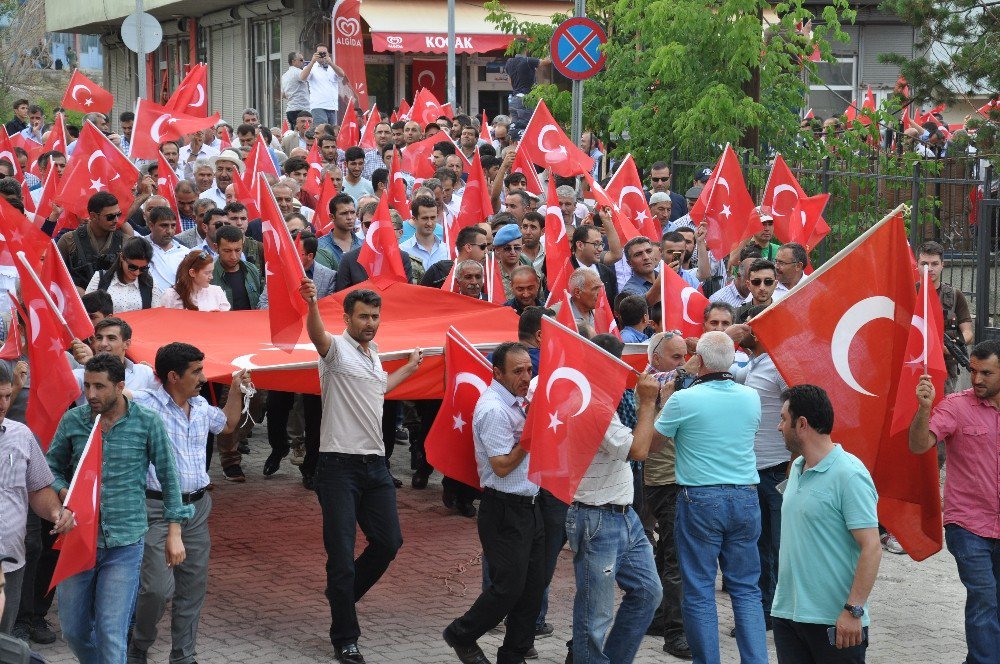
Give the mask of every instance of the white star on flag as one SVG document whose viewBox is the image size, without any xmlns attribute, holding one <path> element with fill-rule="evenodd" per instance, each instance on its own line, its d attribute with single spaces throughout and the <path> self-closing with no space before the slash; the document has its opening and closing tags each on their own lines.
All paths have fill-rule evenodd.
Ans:
<svg viewBox="0 0 1000 664">
<path fill-rule="evenodd" d="M 548 426 L 554 432 L 557 430 L 559 425 L 564 423 L 558 418 L 557 413 L 553 412 L 554 413 L 550 413 L 550 422 Z"/>
<path fill-rule="evenodd" d="M 729 205 L 724 204 L 722 209 L 721 214 L 727 217 L 727 218 L 731 216 L 731 210 Z"/>
<path fill-rule="evenodd" d="M 84 103 L 84 105 L 88 107 L 92 105 L 93 103 L 93 99 L 88 97 Z"/>
<path fill-rule="evenodd" d="M 464 432 L 464 428 L 465 422 L 460 413 L 452 417 L 454 422 L 453 428 L 461 432 Z"/>
<path fill-rule="evenodd" d="M 641 223 L 645 221 L 648 217 L 648 215 L 643 211 L 641 210 L 636 214 L 635 221 Z"/>
<path fill-rule="evenodd" d="M 102 191 L 106 185 L 105 185 L 101 179 L 91 180 L 91 184 L 90 188 L 96 192 Z"/>
</svg>

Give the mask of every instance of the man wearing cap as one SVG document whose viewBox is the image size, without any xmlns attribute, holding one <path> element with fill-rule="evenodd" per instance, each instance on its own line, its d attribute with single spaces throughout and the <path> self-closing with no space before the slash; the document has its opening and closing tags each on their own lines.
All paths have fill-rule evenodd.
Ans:
<svg viewBox="0 0 1000 664">
<path fill-rule="evenodd" d="M 651 211 L 655 219 L 659 222 L 661 229 L 667 229 L 671 223 L 673 205 L 673 201 L 669 194 L 662 192 L 654 192 L 650 197 L 648 202 Z"/>
<path fill-rule="evenodd" d="M 244 164 L 238 153 L 231 149 L 226 149 L 216 156 L 211 158 L 209 162 L 215 170 L 215 181 L 209 189 L 201 193 L 201 197 L 213 200 L 219 208 L 224 208 L 227 203 L 225 192 L 227 187 L 233 183 L 233 179 L 237 174 L 242 177 L 244 170 Z"/>
<path fill-rule="evenodd" d="M 671 171 L 669 165 L 663 161 L 656 161 L 650 168 L 650 194 L 663 193 L 668 195 L 672 201 L 671 222 L 687 214 L 688 210 L 688 206 L 684 198 L 679 194 L 671 191 Z"/>
<path fill-rule="evenodd" d="M 772 241 L 773 237 L 774 222 L 773 217 L 757 208 L 754 212 L 758 214 L 763 228 L 757 233 L 747 242 L 747 246 L 754 245 L 760 248 L 762 258 L 769 261 L 774 261 L 781 246 L 780 244 Z"/>
<path fill-rule="evenodd" d="M 508 300 L 514 297 L 514 293 L 511 282 L 512 270 L 519 265 L 530 265 L 520 257 L 523 244 L 521 231 L 517 224 L 505 224 L 494 234 L 494 251 L 499 260 L 500 269 L 504 290 L 504 299 Z"/>
</svg>

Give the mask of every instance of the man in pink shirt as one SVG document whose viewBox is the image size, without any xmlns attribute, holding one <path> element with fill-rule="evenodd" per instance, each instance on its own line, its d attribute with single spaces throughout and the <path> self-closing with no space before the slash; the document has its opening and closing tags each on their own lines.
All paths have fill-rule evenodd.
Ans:
<svg viewBox="0 0 1000 664">
<path fill-rule="evenodd" d="M 968 652 L 965 664 L 985 664 L 995 661 L 1000 648 L 1000 613 L 997 608 L 1000 597 L 1000 456 L 1000 340 L 977 343 L 970 356 L 971 389 L 947 395 L 931 412 L 935 391 L 929 376 L 923 376 L 916 392 L 919 408 L 909 430 L 909 446 L 912 453 L 921 454 L 933 449 L 937 441 L 945 442 L 948 456 L 948 468 L 944 497 L 945 538 L 949 550 L 955 557 L 960 578 L 967 590 L 965 626 Z"/>
</svg>

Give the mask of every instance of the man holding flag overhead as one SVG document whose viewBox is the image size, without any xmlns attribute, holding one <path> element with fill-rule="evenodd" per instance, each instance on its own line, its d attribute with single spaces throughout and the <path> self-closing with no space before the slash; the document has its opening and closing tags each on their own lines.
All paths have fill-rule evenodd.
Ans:
<svg viewBox="0 0 1000 664">
<path fill-rule="evenodd" d="M 159 415 L 128 400 L 123 396 L 125 368 L 120 359 L 104 352 L 90 359 L 85 366 L 84 391 L 89 405 L 72 408 L 62 417 L 46 458 L 55 478 L 52 486 L 64 500 L 75 470 L 81 460 L 98 414 L 104 460 L 101 466 L 99 504 L 89 505 L 91 512 L 87 517 L 94 519 L 93 542 L 80 543 L 96 548 L 96 558 L 74 567 L 75 559 L 82 554 L 76 547 L 63 549 L 53 582 L 57 590 L 61 626 L 69 646 L 81 662 L 121 662 L 125 660 L 127 631 L 137 591 L 144 537 L 147 530 L 146 493 L 147 475 L 151 462 L 162 488 L 165 520 L 169 523 L 165 551 L 168 565 L 179 565 L 185 558 L 180 526 L 191 517 L 192 509 L 182 504 L 178 472 L 172 446 Z M 77 512 L 77 520 L 83 524 L 85 516 Z"/>
</svg>

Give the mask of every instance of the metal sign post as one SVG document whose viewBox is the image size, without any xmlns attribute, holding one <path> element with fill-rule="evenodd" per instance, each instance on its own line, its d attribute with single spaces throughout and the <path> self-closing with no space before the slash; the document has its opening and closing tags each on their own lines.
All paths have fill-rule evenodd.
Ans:
<svg viewBox="0 0 1000 664">
<path fill-rule="evenodd" d="M 145 56 L 158 48 L 162 40 L 162 29 L 158 21 L 151 15 L 143 11 L 143 0 L 136 0 L 136 11 L 125 18 L 122 25 L 121 32 L 122 39 L 128 49 L 138 54 L 137 55 L 138 95 L 140 99 L 147 97 L 147 86 L 145 60 Z"/>
<path fill-rule="evenodd" d="M 459 108 L 456 97 L 456 51 L 455 0 L 448 0 L 448 36 L 447 59 L 447 102 L 450 103 L 454 113 L 457 113 Z"/>
<path fill-rule="evenodd" d="M 572 81 L 572 103 L 571 136 L 574 142 L 578 143 L 582 132 L 583 81 L 599 72 L 604 66 L 606 57 L 601 48 L 608 41 L 604 30 L 599 24 L 585 16 L 585 0 L 575 0 L 575 16 L 564 21 L 555 30 L 549 45 L 553 66 L 558 72 Z"/>
<path fill-rule="evenodd" d="M 571 137 L 575 144 L 579 145 L 580 139 L 582 134 L 583 96 L 583 79 L 572 81 L 572 105 L 571 128 Z M 575 6 L 574 17 L 585 17 L 585 0 L 575 0 Z"/>
</svg>

